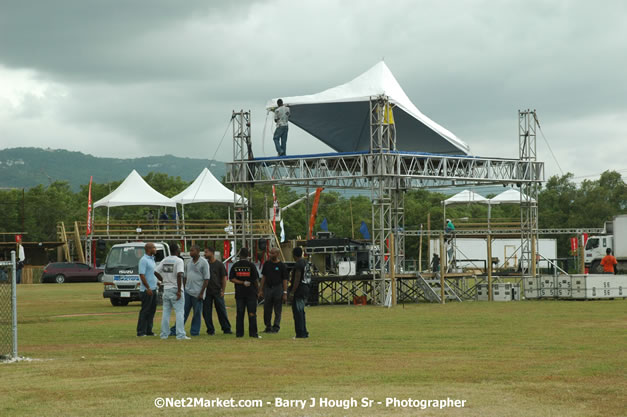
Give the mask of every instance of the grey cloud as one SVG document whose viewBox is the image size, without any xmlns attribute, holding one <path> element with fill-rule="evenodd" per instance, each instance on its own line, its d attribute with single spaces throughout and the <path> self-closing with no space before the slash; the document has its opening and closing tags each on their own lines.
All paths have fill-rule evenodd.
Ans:
<svg viewBox="0 0 627 417">
<path fill-rule="evenodd" d="M 599 146 L 623 147 L 625 130 L 618 115 L 627 115 L 627 86 L 624 81 L 624 70 L 627 66 L 627 6 L 623 1 L 589 2 L 502 1 L 444 2 L 429 1 L 309 2 L 280 1 L 254 2 L 173 1 L 93 2 L 64 0 L 53 2 L 4 2 L 0 16 L 0 65 L 11 68 L 32 68 L 39 80 L 60 83 L 68 90 L 68 96 L 47 110 L 38 102 L 23 103 L 31 121 L 43 112 L 46 116 L 46 134 L 31 132 L 9 118 L 0 119 L 5 131 L 13 131 L 13 141 L 44 145 L 48 138 L 70 137 L 66 145 L 79 147 L 81 151 L 121 156 L 126 152 L 173 153 L 183 156 L 211 155 L 223 134 L 232 109 L 252 109 L 255 152 L 263 154 L 264 103 L 271 97 L 314 93 L 350 80 L 384 57 L 408 95 L 423 112 L 467 141 L 475 153 L 515 157 L 517 144 L 516 111 L 520 108 L 537 108 L 544 130 L 564 169 L 574 171 L 585 161 L 592 172 L 616 166 L 617 161 L 608 161 L 596 152 Z M 292 129 L 288 148 L 293 154 L 329 150 L 297 129 Z M 230 140 L 224 140 L 217 157 L 226 161 L 231 157 Z M 547 151 L 543 153 L 548 173 L 556 173 Z M 100 144 L 108 139 L 128 146 L 112 148 Z M 270 154 L 272 149 L 266 128 L 265 149 Z M 595 155 L 595 160 L 572 154 L 575 148 L 583 155 Z M 79 131 L 91 140 L 81 142 Z M 598 131 L 602 137 L 589 140 Z M 58 148 L 65 143 L 55 138 Z"/>
</svg>

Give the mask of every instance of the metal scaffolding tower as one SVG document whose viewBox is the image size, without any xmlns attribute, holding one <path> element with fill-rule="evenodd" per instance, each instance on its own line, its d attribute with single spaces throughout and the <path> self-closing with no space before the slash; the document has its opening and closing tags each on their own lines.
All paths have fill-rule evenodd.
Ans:
<svg viewBox="0 0 627 417">
<path fill-rule="evenodd" d="M 395 143 L 395 129 L 391 105 L 387 97 L 383 96 L 370 98 L 370 152 L 372 160 L 372 169 L 370 176 L 372 207 L 372 244 L 375 249 L 374 275 L 376 280 L 374 287 L 376 293 L 375 297 L 379 303 L 384 304 L 386 295 L 386 275 L 391 272 L 389 262 L 391 258 L 390 247 L 390 235 L 395 232 L 398 225 L 398 214 L 403 212 L 402 199 L 397 191 L 397 178 L 393 176 L 394 170 L 394 159 L 390 153 L 396 150 Z"/>
<path fill-rule="evenodd" d="M 249 205 L 237 204 L 234 229 L 236 240 L 250 246 L 251 233 L 246 226 L 251 223 L 251 187 L 255 184 L 282 184 L 290 186 L 369 190 L 372 198 L 372 244 L 371 253 L 375 261 L 369 277 L 358 278 L 372 280 L 372 300 L 378 304 L 384 304 L 392 289 L 390 276 L 391 246 L 394 250 L 395 274 L 404 273 L 405 237 L 410 234 L 405 230 L 404 199 L 407 189 L 452 186 L 461 187 L 484 184 L 518 185 L 523 193 L 530 196 L 533 200 L 521 202 L 521 233 L 524 244 L 525 267 L 535 273 L 535 244 L 538 235 L 537 198 L 539 185 L 544 179 L 544 165 L 536 159 L 535 133 L 536 121 L 534 112 L 519 112 L 519 159 L 487 158 L 465 155 L 447 155 L 397 150 L 393 106 L 386 96 L 371 97 L 369 106 L 370 149 L 366 151 L 273 157 L 253 158 L 250 143 L 250 112 L 233 112 L 234 160 L 227 164 L 227 182 L 233 184 L 235 192 L 249 199 Z M 397 295 L 408 289 L 412 299 L 421 292 L 414 279 L 405 277 L 401 288 L 397 287 Z M 395 241 L 392 246 L 389 239 L 393 233 Z"/>
<path fill-rule="evenodd" d="M 536 277 L 536 245 L 538 241 L 538 195 L 540 182 L 543 178 L 543 174 L 538 171 L 536 166 L 537 160 L 536 134 L 537 128 L 537 118 L 535 110 L 518 111 L 519 127 L 519 156 L 522 171 L 520 177 L 525 180 L 520 182 L 521 199 L 520 203 L 521 217 L 521 257 L 520 261 L 522 276 Z"/>
<path fill-rule="evenodd" d="M 238 112 L 233 111 L 232 117 L 233 129 L 233 167 L 232 178 L 237 180 L 233 182 L 235 195 L 234 208 L 233 231 L 236 249 L 244 247 L 253 248 L 252 235 L 252 220 L 250 207 L 252 206 L 252 175 L 248 175 L 251 169 L 254 171 L 254 165 L 248 170 L 246 164 L 236 162 L 253 161 L 253 156 L 251 138 L 251 126 L 250 111 L 245 111 L 241 110 Z"/>
<path fill-rule="evenodd" d="M 376 249 L 373 276 L 377 277 L 377 282 L 374 287 L 378 303 L 385 304 L 386 288 L 389 283 L 386 278 L 391 272 L 390 260 L 392 256 L 390 248 L 394 247 L 395 265 L 395 272 L 400 272 L 399 266 L 404 264 L 404 194 L 406 190 L 405 182 L 395 175 L 395 169 L 396 133 L 393 114 L 393 106 L 385 95 L 370 98 L 370 143 L 371 171 L 369 172 L 372 203 L 372 245 Z M 393 245 L 389 242 L 393 232 L 395 241 Z"/>
</svg>

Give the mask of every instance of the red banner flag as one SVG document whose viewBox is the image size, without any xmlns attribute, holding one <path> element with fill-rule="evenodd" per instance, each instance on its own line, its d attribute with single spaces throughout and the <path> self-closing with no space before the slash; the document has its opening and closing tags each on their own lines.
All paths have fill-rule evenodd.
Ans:
<svg viewBox="0 0 627 417">
<path fill-rule="evenodd" d="M 313 231 L 318 209 L 320 197 L 320 195 L 323 190 L 324 189 L 320 187 L 318 188 L 317 188 L 313 203 L 312 208 L 310 219 L 309 228 L 308 239 L 312 239 Z"/>
<path fill-rule="evenodd" d="M 273 219 L 272 223 L 273 227 L 273 232 L 276 233 L 276 217 L 278 205 L 278 201 L 277 198 L 275 185 L 272 186 L 273 198 Z"/>
<path fill-rule="evenodd" d="M 227 260 L 230 255 L 231 250 L 230 245 L 230 241 L 226 240 L 223 243 L 223 260 Z"/>
<path fill-rule="evenodd" d="M 575 237 L 571 237 L 570 241 L 571 245 L 571 252 L 574 253 L 577 251 L 578 247 L 578 239 Z"/>
<path fill-rule="evenodd" d="M 92 232 L 92 220 L 93 222 L 92 215 L 92 184 L 93 176 L 90 176 L 90 179 L 88 195 L 87 215 L 87 219 L 86 234 L 88 237 Z"/>
</svg>

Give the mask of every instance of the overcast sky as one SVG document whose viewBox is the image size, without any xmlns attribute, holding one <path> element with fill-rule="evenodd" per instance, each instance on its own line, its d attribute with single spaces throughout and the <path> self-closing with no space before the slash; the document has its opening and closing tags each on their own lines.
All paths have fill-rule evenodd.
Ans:
<svg viewBox="0 0 627 417">
<path fill-rule="evenodd" d="M 0 0 L 0 147 L 36 146 L 75 150 L 99 156 L 130 157 L 167 154 L 212 158 L 223 135 L 233 109 L 252 109 L 254 149 L 257 155 L 274 155 L 268 127 L 264 141 L 265 102 L 273 97 L 309 94 L 347 82 L 383 58 L 411 100 L 424 113 L 470 145 L 472 154 L 483 156 L 517 157 L 517 109 L 536 108 L 542 129 L 563 170 L 582 176 L 597 174 L 607 169 L 627 171 L 627 7 L 625 0 L 596 2 L 555 0 L 545 1 L 290 1 L 58 0 L 52 1 Z M 297 128 L 290 129 L 288 153 L 324 152 L 330 149 Z M 560 173 L 542 138 L 538 137 L 539 151 L 548 175 Z M 229 130 L 215 158 L 226 162 L 233 157 Z"/>
</svg>

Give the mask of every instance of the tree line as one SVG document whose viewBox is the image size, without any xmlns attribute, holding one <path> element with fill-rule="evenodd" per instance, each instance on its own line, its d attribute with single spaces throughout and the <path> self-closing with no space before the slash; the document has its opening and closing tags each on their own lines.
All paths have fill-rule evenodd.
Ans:
<svg viewBox="0 0 627 417">
<path fill-rule="evenodd" d="M 627 213 L 627 185 L 618 172 L 606 171 L 596 180 L 584 180 L 578 185 L 571 173 L 561 176 L 553 176 L 542 186 L 539 195 L 539 216 L 540 228 L 561 228 L 602 227 L 604 222 L 619 214 Z M 88 185 L 83 185 L 77 193 L 73 191 L 68 183 L 57 181 L 46 186 L 41 185 L 25 190 L 0 190 L 0 229 L 3 233 L 24 232 L 24 241 L 56 241 L 56 224 L 62 220 L 67 224 L 86 219 Z M 320 230 L 320 224 L 326 217 L 329 230 L 341 237 L 361 238 L 359 230 L 362 220 L 371 231 L 371 200 L 369 195 L 349 196 L 336 191 L 324 190 L 321 195 L 319 209 L 314 230 Z M 421 224 L 426 228 L 429 213 L 432 231 L 442 227 L 444 214 L 441 202 L 449 196 L 439 192 L 420 189 L 407 192 L 405 198 L 405 229 L 419 229 Z M 313 198 L 285 211 L 284 224 L 287 239 L 306 238 L 308 219 Z M 190 183 L 178 177 L 153 172 L 144 177 L 151 186 L 164 195 L 172 196 L 184 190 Z M 228 219 L 230 207 L 223 205 L 194 204 L 185 206 L 185 215 L 187 220 Z M 484 222 L 488 213 L 485 204 L 447 206 L 446 216 L 462 223 L 466 218 Z M 272 188 L 268 185 L 254 185 L 252 203 L 253 218 L 258 219 L 266 218 L 266 208 L 272 208 Z M 111 220 L 135 220 L 147 218 L 151 209 L 156 218 L 158 208 L 142 207 L 119 207 L 110 209 Z M 279 205 L 283 207 L 304 195 L 305 190 L 281 186 L 276 186 Z M 519 205 L 499 205 L 492 207 L 492 219 L 520 219 Z M 92 185 L 92 196 L 94 202 L 112 192 L 122 181 Z M 406 258 L 416 258 L 418 254 L 418 238 L 406 238 Z M 568 236 L 559 236 L 558 241 L 558 257 L 569 256 Z M 97 208 L 95 216 L 96 221 L 104 221 L 107 209 Z M 2 235 L 5 240 L 12 239 L 11 235 Z M 173 215 L 173 209 L 169 208 L 169 214 Z"/>
</svg>

